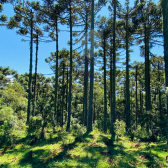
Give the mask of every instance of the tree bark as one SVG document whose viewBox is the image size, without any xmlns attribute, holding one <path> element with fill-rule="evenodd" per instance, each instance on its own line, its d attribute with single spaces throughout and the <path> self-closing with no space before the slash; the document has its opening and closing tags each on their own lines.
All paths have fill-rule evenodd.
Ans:
<svg viewBox="0 0 168 168">
<path fill-rule="evenodd" d="M 30 50 L 30 63 L 29 76 L 28 91 L 28 101 L 27 116 L 27 124 L 29 124 L 30 114 L 30 109 L 31 97 L 32 83 L 32 64 L 33 50 L 33 13 L 31 10 L 31 35 Z"/>
<path fill-rule="evenodd" d="M 93 93 L 94 77 L 94 0 L 92 0 L 91 11 L 91 51 L 90 56 L 91 60 L 90 67 L 91 65 L 90 70 L 90 86 L 89 101 L 89 108 L 88 121 L 87 130 L 88 132 L 92 131 L 92 121 L 93 105 Z"/>
<path fill-rule="evenodd" d="M 103 43 L 104 47 L 103 45 L 104 55 L 104 132 L 107 133 L 107 94 L 106 79 L 106 46 L 105 48 L 106 43 L 105 45 L 106 41 L 105 32 L 104 33 L 104 45 Z"/>
<path fill-rule="evenodd" d="M 68 106 L 68 119 L 67 126 L 66 130 L 69 131 L 70 129 L 71 114 L 71 107 L 72 93 L 72 15 L 71 0 L 70 3 L 70 72 L 69 87 L 69 91 Z"/>
<path fill-rule="evenodd" d="M 164 44 L 164 54 L 165 66 L 165 70 L 166 86 L 166 90 L 167 106 L 167 145 L 168 143 L 168 1 L 166 0 L 162 0 L 162 4 L 163 20 L 163 28 Z"/>
<path fill-rule="evenodd" d="M 64 96 L 65 92 L 64 79 L 65 65 L 63 62 L 63 74 L 62 87 L 62 110 L 61 123 L 61 127 L 63 127 L 63 123 L 64 109 Z"/>
<path fill-rule="evenodd" d="M 126 122 L 127 120 L 126 125 L 127 123 L 126 127 L 127 133 L 130 128 L 130 97 L 129 82 L 130 84 L 129 77 L 129 48 L 128 44 L 129 40 L 128 23 L 128 5 L 127 7 L 126 22 Z"/>
<path fill-rule="evenodd" d="M 135 77 L 136 83 L 136 128 L 137 130 L 138 120 L 138 98 L 137 89 L 138 91 L 137 82 L 137 72 L 138 66 L 136 66 L 136 73 Z"/>
<path fill-rule="evenodd" d="M 87 20 L 88 22 L 87 10 L 86 12 L 86 24 L 85 39 L 85 66 L 84 81 L 84 125 L 87 126 L 87 118 L 88 120 L 87 116 L 88 117 L 87 109 L 87 105 L 88 89 L 88 55 L 87 42 L 87 38 L 88 34 L 87 36 L 88 29 L 88 25 Z"/>
<path fill-rule="evenodd" d="M 115 140 L 115 136 L 114 125 L 116 121 L 116 108 L 115 110 L 116 106 L 116 89 L 115 85 L 116 71 L 116 45 L 115 43 L 116 39 L 115 41 L 116 35 L 116 0 L 113 0 L 114 10 L 113 26 L 113 107 L 112 105 L 113 109 L 113 115 L 112 130 L 112 138 L 113 142 Z"/>
<path fill-rule="evenodd" d="M 33 108 L 33 116 L 35 116 L 35 112 L 36 98 L 36 90 L 37 76 L 37 71 L 38 57 L 38 44 L 39 46 L 38 39 L 38 35 L 37 33 L 36 42 L 36 55 L 35 68 L 35 76 L 34 89 L 34 95 Z"/>
<path fill-rule="evenodd" d="M 57 105 L 57 96 L 58 92 L 57 94 L 58 90 L 58 19 L 56 15 L 56 22 L 55 20 L 56 28 L 56 63 L 55 78 L 55 95 L 54 110 L 54 120 L 53 118 L 54 122 L 54 126 L 56 126 L 56 122 L 57 108 L 58 110 Z"/>
</svg>

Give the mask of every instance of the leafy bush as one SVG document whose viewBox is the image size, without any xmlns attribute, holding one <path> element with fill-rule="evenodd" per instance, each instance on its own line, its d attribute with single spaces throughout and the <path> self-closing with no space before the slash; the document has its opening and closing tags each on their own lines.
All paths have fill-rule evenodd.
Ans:
<svg viewBox="0 0 168 168">
<path fill-rule="evenodd" d="M 2 109 L 0 111 L 0 121 L 2 124 L 2 126 L 4 122 L 7 121 L 11 121 L 11 122 L 16 119 L 16 115 L 15 117 L 14 112 L 12 108 L 10 107 L 2 106 Z"/>
<path fill-rule="evenodd" d="M 26 111 L 27 107 L 27 97 L 26 99 L 27 94 L 25 93 L 23 89 L 24 89 L 20 84 L 14 83 L 13 85 L 9 84 L 9 86 L 5 88 L 1 91 L 2 101 L 1 99 L 1 104 L 7 106 L 11 107 L 15 112 L 17 112 L 21 110 Z"/>
<path fill-rule="evenodd" d="M 4 105 L 0 111 L 0 136 L 1 134 L 0 139 L 0 144 L 3 145 L 3 144 L 7 145 L 11 145 L 13 144 L 13 140 L 12 131 L 16 129 L 18 123 L 18 119 L 16 115 L 11 107 L 6 107 Z"/>
<path fill-rule="evenodd" d="M 121 120 L 120 122 L 118 119 L 117 119 L 114 126 L 115 131 L 117 138 L 118 141 L 118 137 L 123 136 L 124 136 L 125 132 L 125 128 L 126 126 L 125 122 Z"/>
<path fill-rule="evenodd" d="M 81 136 L 82 135 L 86 132 L 86 128 L 82 125 L 80 125 L 77 118 L 71 118 L 71 125 L 72 131 L 74 131 L 76 135 L 77 133 L 77 136 Z"/>
<path fill-rule="evenodd" d="M 103 113 L 102 113 L 98 115 L 100 116 L 97 117 L 97 119 L 93 125 L 94 130 L 95 129 L 99 129 L 97 130 L 103 131 L 103 125 L 104 127 L 103 122 L 104 121 L 103 118 L 104 120 Z"/>
<path fill-rule="evenodd" d="M 152 134 L 150 130 L 148 134 L 146 127 L 142 127 L 139 125 L 138 125 L 136 130 L 135 128 L 132 132 L 133 136 L 134 134 L 134 139 L 138 141 L 143 140 L 144 140 L 147 139 L 145 140 L 149 139 L 151 134 Z"/>
<path fill-rule="evenodd" d="M 0 144 L 3 145 L 8 146 L 13 144 L 13 139 L 14 141 L 13 137 L 14 138 L 11 133 L 10 133 L 12 128 L 12 124 L 8 121 L 5 121 L 3 125 L 0 126 L 0 134 L 1 132 L 0 136 L 1 134 L 0 139 Z"/>
<path fill-rule="evenodd" d="M 42 120 L 43 120 L 41 116 L 42 115 L 36 115 L 38 116 L 30 117 L 28 131 L 28 133 L 32 133 L 32 132 L 36 133 L 38 131 L 42 128 Z"/>
</svg>

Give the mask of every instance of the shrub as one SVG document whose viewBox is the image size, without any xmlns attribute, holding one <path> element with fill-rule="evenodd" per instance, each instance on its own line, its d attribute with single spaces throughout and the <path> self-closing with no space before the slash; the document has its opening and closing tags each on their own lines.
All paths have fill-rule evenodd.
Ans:
<svg viewBox="0 0 168 168">
<path fill-rule="evenodd" d="M 123 136 L 124 136 L 125 132 L 125 128 L 126 126 L 125 122 L 121 120 L 122 121 L 116 120 L 114 127 L 117 138 L 118 141 L 118 137 Z"/>
<path fill-rule="evenodd" d="M 77 136 L 81 136 L 82 135 L 86 132 L 86 128 L 82 125 L 80 125 L 77 118 L 71 118 L 71 125 L 72 131 L 74 131 L 76 135 L 77 133 Z"/>
<path fill-rule="evenodd" d="M 35 133 L 39 131 L 42 127 L 42 120 L 43 120 L 41 116 L 42 115 L 36 115 L 38 116 L 30 117 L 28 131 L 28 133 L 33 133 L 31 132 Z"/>
</svg>

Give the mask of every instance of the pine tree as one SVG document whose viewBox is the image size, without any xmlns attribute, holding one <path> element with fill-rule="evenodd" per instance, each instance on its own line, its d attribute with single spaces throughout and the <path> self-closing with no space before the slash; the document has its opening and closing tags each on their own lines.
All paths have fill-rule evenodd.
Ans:
<svg viewBox="0 0 168 168">
<path fill-rule="evenodd" d="M 87 130 L 88 132 L 92 131 L 93 127 L 92 129 L 92 121 L 93 105 L 93 93 L 94 77 L 94 0 L 92 0 L 91 9 L 91 47 L 90 60 L 91 58 L 90 67 L 90 86 L 89 101 L 89 106 L 88 121 Z"/>
<path fill-rule="evenodd" d="M 164 43 L 164 53 L 165 65 L 165 69 L 166 85 L 166 90 L 167 106 L 167 145 L 168 143 L 168 37 L 167 39 L 168 35 L 168 1 L 166 0 L 162 0 L 162 4 L 163 20 L 163 27 Z"/>
<path fill-rule="evenodd" d="M 5 14 L 1 14 L 3 15 L 0 15 L 0 26 L 6 26 L 6 24 L 5 24 L 7 21 L 7 16 Z M 1 2 L 0 0 L 0 14 L 3 10 L 3 8 L 4 8 L 2 3 Z"/>
<path fill-rule="evenodd" d="M 113 142 L 115 140 L 115 136 L 114 125 L 116 121 L 116 87 L 115 83 L 116 75 L 116 10 L 117 0 L 113 0 L 112 4 L 114 9 L 113 24 L 113 79 L 112 84 L 113 88 L 112 92 L 113 98 L 112 97 L 113 102 L 112 107 L 112 118 L 113 120 L 111 121 L 112 123 L 111 122 L 112 126 L 112 138 Z"/>
<path fill-rule="evenodd" d="M 32 83 L 32 64 L 33 50 L 33 14 L 31 10 L 31 34 L 30 49 L 30 63 L 29 74 L 29 78 L 28 89 L 29 87 L 28 94 L 28 101 L 27 116 L 27 124 L 29 124 L 30 114 L 30 110 L 31 96 L 32 92 L 31 94 L 32 88 L 31 89 Z"/>
</svg>

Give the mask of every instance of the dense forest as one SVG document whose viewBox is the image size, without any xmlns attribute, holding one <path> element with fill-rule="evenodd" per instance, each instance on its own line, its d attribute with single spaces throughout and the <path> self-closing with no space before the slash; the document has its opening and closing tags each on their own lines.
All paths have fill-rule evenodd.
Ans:
<svg viewBox="0 0 168 168">
<path fill-rule="evenodd" d="M 0 12 L 3 11 L 4 4 L 8 3 L 12 5 L 15 15 L 9 18 L 4 14 L 0 14 L 0 26 L 15 30 L 23 37 L 29 37 L 30 56 L 29 73 L 21 74 L 9 67 L 0 67 L 0 167 L 106 167 L 168 167 L 168 77 L 168 0 L 162 0 L 157 3 L 152 0 L 134 0 L 134 6 L 130 5 L 130 0 L 125 0 L 124 4 L 117 0 L 66 0 L 16 1 L 0 0 Z M 38 72 L 39 42 L 55 41 L 55 49 L 47 55 L 45 60 L 55 76 L 48 77 Z M 69 48 L 59 48 L 59 41 L 60 25 L 67 25 L 69 34 Z M 140 55 L 134 57 L 144 57 L 144 62 L 131 62 L 130 55 L 133 47 L 139 45 Z M 151 49 L 157 46 L 164 46 L 164 55 L 156 55 Z M 109 17 L 97 15 L 105 5 L 109 13 Z M 35 45 L 35 55 L 32 49 Z M 35 59 L 35 65 L 33 68 L 33 59 Z"/>
</svg>

